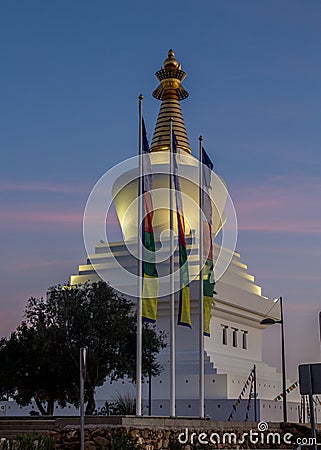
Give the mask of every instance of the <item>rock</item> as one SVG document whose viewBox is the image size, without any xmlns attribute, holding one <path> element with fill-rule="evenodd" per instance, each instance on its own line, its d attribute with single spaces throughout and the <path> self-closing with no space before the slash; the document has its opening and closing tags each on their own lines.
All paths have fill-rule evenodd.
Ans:
<svg viewBox="0 0 321 450">
<path fill-rule="evenodd" d="M 88 441 L 86 442 L 85 443 L 85 450 L 96 450 L 97 448 L 96 444 L 92 441 Z"/>
<path fill-rule="evenodd" d="M 163 439 L 162 442 L 162 447 L 165 449 L 167 449 L 169 445 L 169 439 Z"/>
<path fill-rule="evenodd" d="M 104 448 L 107 448 L 107 445 L 111 442 L 109 441 L 105 438 L 101 436 L 96 436 L 98 437 L 94 437 L 93 440 L 97 445 L 98 443 L 98 446 L 104 446 Z"/>
<path fill-rule="evenodd" d="M 66 439 L 64 440 L 71 441 L 77 440 L 79 439 L 78 435 L 78 431 L 76 430 L 70 430 L 69 432 L 68 430 L 64 437 Z"/>
<path fill-rule="evenodd" d="M 130 435 L 135 438 L 136 438 L 140 437 L 141 433 L 144 437 L 144 433 L 137 429 L 134 429 L 130 430 Z"/>
<path fill-rule="evenodd" d="M 80 446 L 80 443 L 78 442 L 68 442 L 70 443 L 66 443 L 63 445 L 63 449 L 66 450 L 79 450 Z"/>
<path fill-rule="evenodd" d="M 102 435 L 104 430 L 99 428 L 97 428 L 91 431 L 91 436 L 92 438 L 96 436 L 100 436 Z"/>
<path fill-rule="evenodd" d="M 85 429 L 84 432 L 85 441 L 89 440 L 87 441 L 91 440 L 92 430 L 90 429 Z"/>
</svg>

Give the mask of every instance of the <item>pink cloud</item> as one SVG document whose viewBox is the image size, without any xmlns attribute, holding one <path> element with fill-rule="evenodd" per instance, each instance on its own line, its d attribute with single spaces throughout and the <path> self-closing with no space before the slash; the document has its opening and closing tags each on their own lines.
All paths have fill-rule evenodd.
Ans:
<svg viewBox="0 0 321 450">
<path fill-rule="evenodd" d="M 321 224 L 314 224 L 316 225 L 311 224 L 301 223 L 300 222 L 294 223 L 290 221 L 282 223 L 257 223 L 253 222 L 249 224 L 243 224 L 239 222 L 239 230 L 246 231 L 276 232 L 302 233 L 307 234 L 321 234 Z"/>
<path fill-rule="evenodd" d="M 248 251 L 260 252 L 264 252 L 266 254 L 275 254 L 286 255 L 284 254 L 291 255 L 295 255 L 297 256 L 299 252 L 301 255 L 312 256 L 316 256 L 321 257 L 321 248 L 308 248 L 300 246 L 299 250 L 297 246 L 293 247 L 287 247 L 278 245 L 277 247 L 266 246 L 262 241 L 262 246 L 257 243 L 252 244 L 248 242 L 246 247 Z"/>
<path fill-rule="evenodd" d="M 29 210 L 25 211 L 21 210 L 6 210 L 2 209 L 0 212 L 0 216 L 1 226 L 7 225 L 14 226 L 25 229 L 25 225 L 30 224 L 72 224 L 78 224 L 82 222 L 82 218 L 83 216 L 82 212 L 75 212 L 45 211 Z"/>
<path fill-rule="evenodd" d="M 297 274 L 272 274 L 270 275 L 262 274 L 261 273 L 260 278 L 264 279 L 268 279 L 277 280 L 275 279 L 282 280 L 297 280 L 316 281 L 320 283 L 321 283 L 321 275 L 317 275 Z"/>
<path fill-rule="evenodd" d="M 56 229 L 60 225 L 64 227 L 64 231 L 67 227 L 74 229 L 77 225 L 82 226 L 83 218 L 83 210 L 79 211 L 61 211 L 61 209 L 55 211 L 52 206 L 49 211 L 42 206 L 41 210 L 33 208 L 29 208 L 28 210 L 14 209 L 10 207 L 0 209 L 0 229 L 17 229 L 25 231 L 43 229 L 43 226 L 49 227 L 51 226 Z M 112 207 L 108 213 L 108 228 L 111 232 L 113 229 L 118 230 L 119 226 L 119 223 L 116 212 Z M 101 216 L 94 216 L 89 219 L 94 224 L 101 220 Z M 53 206 L 57 209 L 57 205 Z"/>
<path fill-rule="evenodd" d="M 313 315 L 318 313 L 321 309 L 321 307 L 319 303 L 315 303 L 309 302 L 309 305 L 308 309 L 306 303 L 302 302 L 304 303 L 287 303 L 285 306 L 285 310 L 288 312 L 302 312 Z"/>
<path fill-rule="evenodd" d="M 321 180 L 317 178 L 301 179 L 299 177 L 295 178 L 278 177 L 264 183 L 251 186 L 239 187 L 235 190 L 234 201 L 238 217 L 239 229 L 245 231 L 280 232 L 314 234 L 321 234 L 321 211 L 319 207 L 321 188 Z"/>
<path fill-rule="evenodd" d="M 91 186 L 81 185 L 68 185 L 64 184 L 44 183 L 16 183 L 8 181 L 0 183 L 0 192 L 41 192 L 64 193 L 89 193 L 91 189 Z"/>
<path fill-rule="evenodd" d="M 0 335 L 1 337 L 5 336 L 9 336 L 11 333 L 17 326 L 20 322 L 19 318 L 18 318 L 11 312 L 2 312 L 4 311 L 0 312 Z"/>
<path fill-rule="evenodd" d="M 21 261 L 21 257 L 20 257 L 18 262 L 15 262 L 15 263 L 11 265 L 7 265 L 7 268 L 15 272 L 29 270 L 48 268 L 61 265 L 61 260 L 43 261 L 45 260 L 37 261 L 31 261 L 29 257 L 26 261 Z M 65 257 L 64 260 L 66 259 Z"/>
</svg>

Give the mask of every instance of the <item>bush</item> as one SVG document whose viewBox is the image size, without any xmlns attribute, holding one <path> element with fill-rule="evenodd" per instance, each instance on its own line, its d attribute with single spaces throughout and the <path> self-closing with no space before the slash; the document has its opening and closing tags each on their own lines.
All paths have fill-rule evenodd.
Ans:
<svg viewBox="0 0 321 450">
<path fill-rule="evenodd" d="M 113 434 L 112 433 L 111 446 L 111 450 L 137 450 L 141 448 L 138 444 L 136 439 L 124 430 L 115 430 Z"/>
<path fill-rule="evenodd" d="M 27 434 L 19 435 L 16 437 L 9 438 L 4 441 L 0 445 L 0 449 L 3 450 L 54 450 L 54 441 L 51 436 L 39 434 L 29 433 Z"/>
<path fill-rule="evenodd" d="M 118 393 L 113 399 L 113 401 L 111 402 L 106 401 L 103 407 L 95 413 L 98 415 L 108 416 L 113 415 L 136 415 L 136 402 L 135 398 L 133 398 L 128 394 L 122 395 Z"/>
</svg>

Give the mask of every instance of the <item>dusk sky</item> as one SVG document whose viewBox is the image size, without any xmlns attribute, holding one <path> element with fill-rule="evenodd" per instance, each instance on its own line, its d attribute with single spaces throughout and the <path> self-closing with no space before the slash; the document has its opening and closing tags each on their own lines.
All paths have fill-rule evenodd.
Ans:
<svg viewBox="0 0 321 450">
<path fill-rule="evenodd" d="M 192 149 L 196 155 L 198 134 L 204 135 L 204 146 L 214 162 L 216 171 L 227 183 L 238 214 L 239 228 L 237 250 L 267 297 L 284 297 L 288 374 L 295 382 L 299 363 L 321 361 L 318 316 L 321 306 L 321 1 L 273 0 L 144 1 L 108 2 L 104 0 L 6 1 L 0 4 L 0 149 L 1 153 L 0 204 L 1 255 L 0 336 L 7 336 L 20 322 L 28 297 L 44 295 L 48 286 L 67 281 L 87 259 L 82 234 L 82 217 L 87 198 L 96 181 L 112 166 L 137 153 L 138 129 L 138 95 L 143 92 L 145 122 L 151 138 L 160 103 L 150 95 L 158 84 L 154 74 L 161 66 L 170 47 L 188 75 L 183 85 L 191 95 L 181 104 Z M 264 332 L 264 355 L 267 362 L 280 367 L 280 327 L 275 325 Z"/>
</svg>

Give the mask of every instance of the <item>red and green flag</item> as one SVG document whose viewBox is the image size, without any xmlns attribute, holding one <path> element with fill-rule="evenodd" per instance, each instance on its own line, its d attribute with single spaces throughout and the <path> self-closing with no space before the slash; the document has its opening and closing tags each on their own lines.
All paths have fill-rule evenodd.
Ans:
<svg viewBox="0 0 321 450">
<path fill-rule="evenodd" d="M 179 250 L 180 283 L 179 309 L 178 314 L 178 325 L 186 326 L 191 328 L 190 296 L 189 274 L 187 253 L 185 235 L 185 222 L 184 218 L 182 198 L 178 173 L 178 167 L 176 159 L 177 153 L 177 140 L 173 131 L 172 142 L 173 140 L 174 166 L 174 184 L 176 201 L 177 219 Z"/>
<path fill-rule="evenodd" d="M 158 302 L 158 275 L 156 267 L 155 254 L 155 242 L 152 222 L 154 214 L 152 196 L 152 178 L 150 158 L 150 150 L 147 138 L 144 120 L 143 121 L 142 137 L 143 169 L 143 200 L 144 208 L 143 212 L 142 233 L 143 253 L 142 251 L 143 263 L 143 280 L 142 303 L 142 320 L 156 323 Z"/>
</svg>

